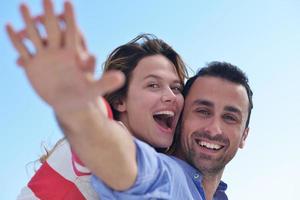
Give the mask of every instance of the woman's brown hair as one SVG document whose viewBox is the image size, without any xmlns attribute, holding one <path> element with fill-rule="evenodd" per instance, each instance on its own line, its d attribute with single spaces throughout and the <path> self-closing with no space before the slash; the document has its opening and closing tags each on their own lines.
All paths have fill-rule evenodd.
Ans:
<svg viewBox="0 0 300 200">
<path fill-rule="evenodd" d="M 118 90 L 105 96 L 106 99 L 111 106 L 113 111 L 114 118 L 119 121 L 119 113 L 115 108 L 114 110 L 114 105 L 127 95 L 128 90 L 128 86 L 130 82 L 133 71 L 141 59 L 142 59 L 148 56 L 159 55 L 165 56 L 168 59 L 174 64 L 177 73 L 183 86 L 185 79 L 187 76 L 187 71 L 185 65 L 183 61 L 177 52 L 170 46 L 162 40 L 158 38 L 151 34 L 141 34 L 129 42 L 116 48 L 108 57 L 104 65 L 104 71 L 115 70 L 119 70 L 123 72 L 126 77 L 126 80 L 124 86 Z"/>
</svg>

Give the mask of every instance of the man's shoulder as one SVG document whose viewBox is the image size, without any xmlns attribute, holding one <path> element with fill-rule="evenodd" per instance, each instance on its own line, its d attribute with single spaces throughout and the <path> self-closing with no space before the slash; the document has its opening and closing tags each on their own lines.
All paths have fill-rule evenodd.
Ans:
<svg viewBox="0 0 300 200">
<path fill-rule="evenodd" d="M 135 141 L 137 148 L 137 156 L 136 156 L 140 174 L 143 173 L 147 174 L 151 174 L 155 176 L 155 174 L 163 173 L 167 173 L 170 178 L 172 177 L 172 179 L 180 176 L 184 176 L 186 175 L 186 171 L 189 169 L 190 165 L 184 161 L 177 158 L 173 156 L 164 154 L 162 153 L 156 152 L 155 149 L 148 144 L 142 141 L 136 139 Z"/>
<path fill-rule="evenodd" d="M 146 157 L 146 161 L 149 162 L 155 160 L 166 164 L 167 165 L 176 166 L 180 166 L 179 162 L 180 163 L 179 159 L 176 158 L 170 155 L 169 155 L 162 153 L 157 152 L 153 147 L 146 143 L 137 139 L 134 140 L 137 148 L 137 158 L 142 157 Z M 183 161 L 182 161 L 180 162 L 185 162 Z"/>
<path fill-rule="evenodd" d="M 172 156 L 156 152 L 154 148 L 142 141 L 134 139 L 136 146 L 136 158 L 138 165 L 138 174 L 134 185 L 126 191 L 118 192 L 114 191 L 109 188 L 98 179 L 93 178 L 93 183 L 98 193 L 103 197 L 108 197 L 105 199 L 202 199 L 199 192 L 191 177 L 190 165 L 184 161 Z"/>
</svg>

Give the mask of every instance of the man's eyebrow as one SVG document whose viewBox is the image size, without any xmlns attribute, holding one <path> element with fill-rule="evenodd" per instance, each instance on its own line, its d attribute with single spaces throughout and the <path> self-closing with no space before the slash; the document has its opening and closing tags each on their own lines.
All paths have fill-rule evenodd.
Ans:
<svg viewBox="0 0 300 200">
<path fill-rule="evenodd" d="M 236 113 L 240 115 L 242 115 L 242 114 L 241 110 L 233 106 L 227 106 L 223 109 L 226 111 Z"/>
<path fill-rule="evenodd" d="M 202 105 L 210 107 L 213 107 L 214 105 L 214 103 L 208 100 L 202 99 L 198 99 L 194 101 L 193 104 L 194 105 Z M 236 113 L 240 115 L 242 114 L 241 110 L 236 107 L 232 106 L 225 106 L 224 110 L 230 112 Z"/>
<path fill-rule="evenodd" d="M 210 107 L 213 107 L 215 105 L 210 101 L 202 99 L 197 99 L 193 102 L 193 106 L 194 105 L 198 106 L 196 105 L 202 105 Z"/>
</svg>

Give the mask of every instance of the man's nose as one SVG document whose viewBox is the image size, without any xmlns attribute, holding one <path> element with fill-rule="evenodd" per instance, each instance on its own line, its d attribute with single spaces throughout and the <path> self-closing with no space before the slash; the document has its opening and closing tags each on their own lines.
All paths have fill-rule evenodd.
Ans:
<svg viewBox="0 0 300 200">
<path fill-rule="evenodd" d="M 222 124 L 221 120 L 216 117 L 212 117 L 207 125 L 206 124 L 205 131 L 207 132 L 212 136 L 213 136 L 217 135 L 222 134 L 222 129 L 221 124 L 222 126 L 221 122 Z"/>
</svg>

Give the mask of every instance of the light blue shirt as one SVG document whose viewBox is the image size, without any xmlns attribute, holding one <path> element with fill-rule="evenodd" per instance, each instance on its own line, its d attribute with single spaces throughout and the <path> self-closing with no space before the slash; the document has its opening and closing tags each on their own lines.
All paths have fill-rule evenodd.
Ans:
<svg viewBox="0 0 300 200">
<path fill-rule="evenodd" d="M 164 199 L 173 200 L 205 200 L 204 190 L 201 185 L 202 178 L 202 174 L 197 170 L 186 162 L 174 157 L 159 153 L 158 153 L 151 147 L 147 144 L 138 140 L 135 140 L 137 151 L 138 175 L 135 184 L 130 189 L 121 192 L 113 190 L 105 185 L 102 181 L 95 176 L 92 177 L 92 184 L 99 196 L 101 200 L 155 200 L 160 200 Z M 213 200 L 228 200 L 225 192 L 227 185 L 221 181 L 215 193 Z"/>
</svg>

